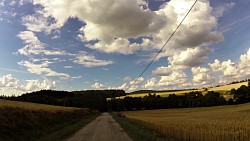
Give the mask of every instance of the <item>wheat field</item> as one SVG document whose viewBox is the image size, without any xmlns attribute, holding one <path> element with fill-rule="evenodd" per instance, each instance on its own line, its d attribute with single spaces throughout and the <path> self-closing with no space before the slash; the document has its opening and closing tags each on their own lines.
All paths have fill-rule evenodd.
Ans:
<svg viewBox="0 0 250 141">
<path fill-rule="evenodd" d="M 219 92 L 227 99 L 232 98 L 232 94 L 231 96 L 229 95 L 228 94 L 229 91 L 234 88 L 237 89 L 241 87 L 239 86 L 246 85 L 247 87 L 248 82 L 242 82 L 240 83 L 227 85 L 216 87 L 208 88 L 208 91 L 214 91 Z M 195 90 L 188 90 L 174 91 L 170 92 L 172 91 L 166 92 L 157 92 L 154 94 L 160 95 L 162 97 L 168 97 L 170 94 L 183 95 L 183 94 L 191 92 L 196 91 L 202 92 L 202 94 L 206 94 L 206 92 L 208 92 L 203 89 L 199 89 Z M 149 94 L 147 93 L 142 93 L 136 94 L 137 93 L 128 95 L 126 96 L 136 97 L 143 97 Z M 125 96 L 123 96 L 119 98 L 124 98 Z"/>
<path fill-rule="evenodd" d="M 15 107 L 31 110 L 40 110 L 52 112 L 53 111 L 68 111 L 77 110 L 81 108 L 66 107 L 58 106 L 47 105 L 43 104 L 39 104 L 26 102 L 14 101 L 4 100 L 0 99 L 0 108 L 3 107 Z"/>
<path fill-rule="evenodd" d="M 243 105 L 221 106 L 205 108 L 175 109 L 153 110 L 138 111 L 126 112 L 124 113 L 127 118 L 135 119 L 143 122 L 147 126 L 156 130 L 170 137 L 183 141 L 250 141 L 250 104 L 241 104 Z"/>
</svg>

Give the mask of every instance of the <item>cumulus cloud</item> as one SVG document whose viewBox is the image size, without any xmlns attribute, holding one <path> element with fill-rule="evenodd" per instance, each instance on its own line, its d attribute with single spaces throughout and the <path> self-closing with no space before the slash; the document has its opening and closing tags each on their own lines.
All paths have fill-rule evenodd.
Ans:
<svg viewBox="0 0 250 141">
<path fill-rule="evenodd" d="M 129 2 L 121 0 L 114 0 L 94 1 L 88 0 L 84 1 L 76 0 L 67 0 L 63 1 L 57 0 L 53 1 L 45 0 L 33 0 L 33 4 L 42 6 L 41 9 L 37 10 L 37 15 L 23 17 L 23 24 L 33 31 L 43 31 L 44 27 L 48 26 L 48 21 L 53 21 L 49 27 L 58 28 L 64 25 L 69 18 L 76 18 L 83 22 L 84 26 L 79 29 L 80 34 L 76 37 L 81 40 L 82 40 L 86 47 L 97 50 L 101 52 L 110 53 L 132 54 L 140 50 L 150 50 L 159 49 L 177 26 L 180 22 L 193 3 L 192 0 L 179 1 L 177 0 L 172 0 L 161 6 L 159 10 L 153 11 L 149 9 L 146 1 L 138 0 L 129 0 Z M 171 61 L 178 64 L 180 60 L 172 60 L 179 56 L 176 52 L 189 51 L 194 47 L 194 51 L 201 51 L 207 50 L 201 47 L 223 40 L 223 35 L 213 30 L 217 25 L 217 19 L 212 13 L 212 8 L 210 5 L 208 0 L 203 0 L 197 2 L 194 8 L 174 37 L 169 43 L 168 47 L 163 51 L 165 55 L 160 57 L 170 56 Z M 204 63 L 205 53 L 204 56 L 196 56 L 200 62 L 196 62 L 196 64 Z M 30 24 L 31 23 L 40 22 L 42 23 L 40 27 L 31 26 L 37 24 Z M 129 40 L 130 38 L 137 39 L 142 39 L 140 43 Z M 193 60 L 188 58 L 182 58 L 187 62 Z M 94 42 L 88 43 L 90 41 L 96 41 Z"/>
<path fill-rule="evenodd" d="M 167 67 L 163 67 L 157 68 L 154 72 L 155 74 L 162 75 L 169 74 L 169 72 L 176 70 L 181 70 L 197 66 L 204 64 L 208 55 L 212 50 L 207 47 L 210 44 L 222 41 L 224 39 L 222 34 L 213 30 L 217 25 L 217 19 L 212 14 L 212 8 L 207 0 L 197 2 L 194 8 L 190 13 L 174 36 L 170 41 L 166 48 L 163 51 L 168 58 L 168 63 L 169 63 Z M 162 6 L 162 9 L 158 10 L 164 13 L 168 20 L 168 24 L 163 28 L 155 35 L 152 36 L 156 46 L 161 46 L 164 41 L 169 37 L 173 30 L 177 25 L 182 20 L 186 13 L 193 3 L 193 1 L 188 0 L 182 1 L 172 0 L 171 1 Z"/>
<path fill-rule="evenodd" d="M 20 80 L 12 76 L 12 74 L 7 74 L 9 75 L 5 75 L 1 77 L 0 78 L 0 90 L 1 94 L 12 96 L 10 95 L 20 95 L 27 92 L 35 91 L 43 89 L 55 89 L 56 87 L 56 82 L 52 80 L 48 79 L 45 79 L 41 81 L 39 80 L 26 80 L 26 83 L 22 84 Z"/>
<path fill-rule="evenodd" d="M 174 87 L 179 87 L 179 88 L 183 86 L 188 82 L 188 78 L 186 74 L 184 72 L 180 71 L 176 71 L 172 72 L 169 76 L 161 76 L 161 78 L 159 82 L 160 87 L 161 86 L 170 87 L 176 88 Z"/>
<path fill-rule="evenodd" d="M 221 62 L 217 59 L 213 62 L 215 63 L 209 64 L 209 65 L 213 71 L 219 71 L 223 72 L 223 75 L 226 76 L 234 76 L 238 74 L 237 64 L 236 64 L 230 60 L 225 61 Z"/>
<path fill-rule="evenodd" d="M 104 66 L 109 65 L 114 63 L 112 61 L 100 60 L 95 58 L 95 56 L 89 54 L 89 53 L 82 51 L 78 54 L 77 53 L 75 60 L 73 62 L 84 66 L 87 67 L 88 67 Z"/>
<path fill-rule="evenodd" d="M 174 66 L 175 66 L 192 67 L 200 65 L 204 63 L 205 63 L 208 53 L 211 51 L 207 48 L 188 48 L 184 51 L 182 51 L 178 53 L 176 53 L 172 56 L 168 58 L 170 64 Z"/>
<path fill-rule="evenodd" d="M 99 89 L 97 90 L 101 89 L 105 89 L 107 87 L 105 85 L 97 82 L 95 82 L 91 87 L 94 89 Z"/>
<path fill-rule="evenodd" d="M 249 62 L 250 60 L 250 48 L 249 48 L 246 54 L 242 54 L 239 58 L 239 61 L 237 62 L 231 61 L 233 60 L 222 61 L 215 59 L 213 63 L 210 63 L 208 64 L 211 69 L 214 73 L 216 73 L 220 74 L 218 82 L 224 84 L 231 82 L 232 81 L 238 80 L 247 79 L 250 77 L 250 72 L 248 71 L 250 68 Z"/>
<path fill-rule="evenodd" d="M 22 85 L 21 88 L 22 90 L 27 91 L 35 91 L 43 89 L 55 89 L 56 87 L 56 82 L 52 80 L 46 79 L 45 79 L 41 82 L 38 80 L 27 80 L 27 84 L 26 85 Z"/>
<path fill-rule="evenodd" d="M 193 82 L 194 82 L 193 86 L 208 86 L 215 81 L 214 76 L 212 74 L 211 70 L 210 70 L 207 68 L 197 67 L 192 68 L 191 70 L 193 74 Z"/>
<path fill-rule="evenodd" d="M 146 35 L 152 32 L 156 32 L 166 23 L 165 18 L 160 15 L 158 15 L 154 12 L 147 9 L 140 8 L 141 2 L 137 3 L 137 0 L 122 1 L 124 0 L 114 0 L 94 1 L 88 0 L 84 1 L 76 0 L 70 0 L 62 1 L 58 0 L 54 1 L 40 0 L 34 0 L 32 3 L 42 5 L 44 8 L 44 12 L 52 17 L 54 17 L 58 24 L 63 25 L 68 18 L 72 17 L 76 17 L 80 20 L 86 23 L 84 29 L 85 35 L 87 40 L 94 40 L 98 39 L 103 41 L 109 43 L 115 38 L 119 37 L 124 38 L 134 38 Z"/>
<path fill-rule="evenodd" d="M 157 84 L 158 80 L 157 79 L 153 77 L 154 78 L 151 78 L 148 80 L 147 81 L 144 87 L 144 88 L 149 89 L 154 89 L 159 86 Z"/>
<path fill-rule="evenodd" d="M 19 80 L 15 78 L 10 74 L 0 77 L 0 87 L 17 87 L 17 85 L 19 81 Z"/>
<path fill-rule="evenodd" d="M 129 81 L 131 82 L 129 82 L 132 86 L 132 84 L 135 85 L 141 84 L 144 80 L 144 78 L 143 77 L 139 77 L 136 82 L 136 80 Z"/>
</svg>

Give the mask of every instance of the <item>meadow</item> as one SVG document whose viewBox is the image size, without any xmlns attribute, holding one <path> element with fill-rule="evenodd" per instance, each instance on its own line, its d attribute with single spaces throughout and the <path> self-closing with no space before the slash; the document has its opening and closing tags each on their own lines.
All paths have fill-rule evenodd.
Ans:
<svg viewBox="0 0 250 141">
<path fill-rule="evenodd" d="M 146 126 L 159 132 L 170 138 L 175 138 L 176 140 L 187 141 L 235 141 L 249 141 L 250 135 L 250 103 L 246 104 L 225 106 L 196 108 L 174 109 L 154 110 L 132 111 L 124 113 L 126 118 L 140 121 Z"/>
<path fill-rule="evenodd" d="M 12 101 L 4 100 L 0 100 L 0 141 L 35 141 L 39 140 L 54 141 L 61 140 L 70 135 L 76 131 L 96 117 L 96 115 L 92 114 L 89 109 L 64 107 L 39 104 L 24 102 Z"/>
</svg>

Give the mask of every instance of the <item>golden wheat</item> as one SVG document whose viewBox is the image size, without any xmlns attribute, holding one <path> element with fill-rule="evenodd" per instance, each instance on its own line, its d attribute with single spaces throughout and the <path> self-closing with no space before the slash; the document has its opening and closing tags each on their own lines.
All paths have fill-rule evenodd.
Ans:
<svg viewBox="0 0 250 141">
<path fill-rule="evenodd" d="M 168 136 L 184 141 L 250 141 L 250 104 L 242 104 L 244 105 L 230 106 L 222 106 L 206 108 L 179 109 L 157 110 L 143 111 L 125 112 L 125 117 L 139 120 L 143 122 L 148 126 Z"/>
<path fill-rule="evenodd" d="M 35 110 L 53 111 L 70 111 L 80 109 L 80 108 L 64 107 L 60 106 L 56 106 L 41 104 L 32 103 L 26 102 L 14 101 L 4 100 L 0 99 L 0 107 L 17 107 L 26 109 Z"/>
</svg>

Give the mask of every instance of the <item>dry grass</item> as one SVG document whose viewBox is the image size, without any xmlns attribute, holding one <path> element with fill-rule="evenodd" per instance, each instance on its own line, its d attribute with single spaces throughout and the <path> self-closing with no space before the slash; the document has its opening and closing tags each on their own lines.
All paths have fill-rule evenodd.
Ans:
<svg viewBox="0 0 250 141">
<path fill-rule="evenodd" d="M 154 110 L 145 111 L 141 111 L 125 112 L 125 116 L 128 118 L 135 119 L 145 122 L 149 127 L 154 129 L 170 137 L 173 137 L 179 140 L 186 141 L 184 140 L 198 141 L 202 140 L 203 141 L 249 141 L 250 137 L 250 104 L 243 104 L 241 105 L 223 106 L 204 108 L 178 109 Z"/>
<path fill-rule="evenodd" d="M 42 104 L 31 103 L 27 102 L 14 101 L 4 100 L 0 99 L 0 108 L 3 107 L 16 107 L 25 109 L 30 110 L 40 110 L 52 112 L 53 111 L 70 111 L 80 109 L 80 108 L 65 107 L 59 106 L 54 106 Z"/>
</svg>

